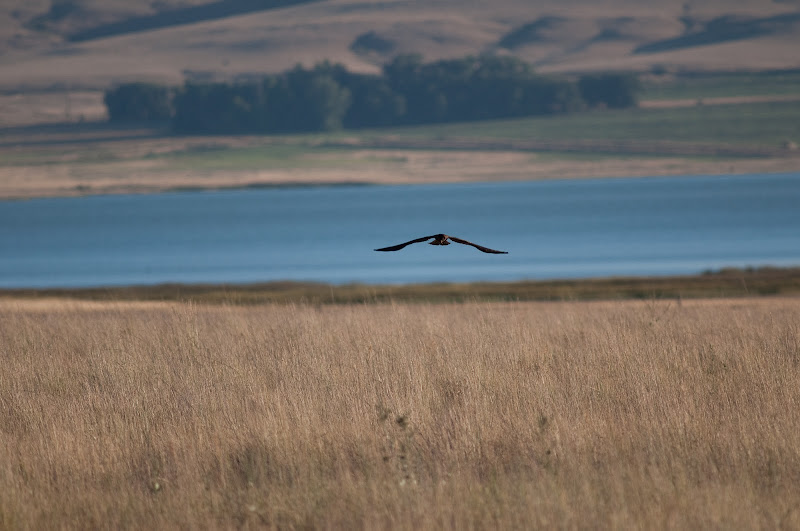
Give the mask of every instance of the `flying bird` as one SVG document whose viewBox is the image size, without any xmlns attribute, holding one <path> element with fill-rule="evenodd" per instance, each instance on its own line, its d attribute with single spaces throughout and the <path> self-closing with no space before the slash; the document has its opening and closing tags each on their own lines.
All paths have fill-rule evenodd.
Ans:
<svg viewBox="0 0 800 531">
<path fill-rule="evenodd" d="M 427 243 L 431 245 L 449 245 L 451 241 L 458 243 L 472 246 L 485 253 L 500 254 L 508 254 L 508 252 L 491 249 L 462 239 L 444 234 L 437 234 L 435 235 L 427 236 L 411 240 L 407 242 L 392 246 L 376 249 L 374 251 L 398 251 L 411 244 L 422 242 L 432 239 L 434 240 Z"/>
</svg>

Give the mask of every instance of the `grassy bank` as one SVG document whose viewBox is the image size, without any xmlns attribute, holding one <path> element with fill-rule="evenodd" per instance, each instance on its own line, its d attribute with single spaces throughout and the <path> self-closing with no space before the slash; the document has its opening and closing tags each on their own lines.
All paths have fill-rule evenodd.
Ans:
<svg viewBox="0 0 800 531">
<path fill-rule="evenodd" d="M 380 303 L 392 301 L 425 302 L 504 301 L 546 301 L 707 298 L 788 295 L 800 293 L 800 268 L 759 268 L 755 269 L 730 269 L 691 276 L 578 279 L 567 280 L 403 285 L 334 285 L 297 282 L 280 282 L 240 285 L 197 285 L 169 284 L 149 286 L 60 289 L 0 289 L 0 298 L 20 298 L 39 299 L 60 298 L 105 301 L 174 301 L 220 304 L 303 303 L 324 304 Z"/>
<path fill-rule="evenodd" d="M 319 307 L 310 305 L 214 306 L 174 303 L 0 300 L 0 439 L 0 527 L 18 529 L 69 528 L 494 528 L 795 528 L 800 526 L 800 386 L 800 303 L 796 298 L 669 302 L 390 304 Z"/>
</svg>

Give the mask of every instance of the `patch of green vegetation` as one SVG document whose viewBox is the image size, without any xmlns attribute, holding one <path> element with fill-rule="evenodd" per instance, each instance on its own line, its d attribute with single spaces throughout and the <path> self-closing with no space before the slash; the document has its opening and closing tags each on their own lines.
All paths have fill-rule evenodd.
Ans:
<svg viewBox="0 0 800 531">
<path fill-rule="evenodd" d="M 399 137 L 422 139 L 470 138 L 557 140 L 614 140 L 700 142 L 764 146 L 778 146 L 786 140 L 800 139 L 800 102 L 769 102 L 653 109 L 602 110 L 544 117 L 449 124 L 375 130 L 361 134 L 365 138 L 393 135 Z"/>
<path fill-rule="evenodd" d="M 786 71 L 752 72 L 717 74 L 712 73 L 702 74 L 680 75 L 662 81 L 652 80 L 643 83 L 642 100 L 669 100 L 726 97 L 764 96 L 773 95 L 800 95 L 800 70 Z"/>
<path fill-rule="evenodd" d="M 66 156 L 69 162 L 82 163 L 102 163 L 115 162 L 123 159 L 121 157 L 110 150 L 104 149 L 95 149 L 78 151 Z"/>
<path fill-rule="evenodd" d="M 2 151 L 4 152 L 0 152 L 0 166 L 36 166 L 50 164 L 54 163 L 54 157 L 45 153 L 37 152 Z"/>
<path fill-rule="evenodd" d="M 246 169 L 259 166 L 268 167 L 288 167 L 297 165 L 302 156 L 306 154 L 308 150 L 300 146 L 279 146 L 245 147 L 240 148 L 214 145 L 210 146 L 195 146 L 183 150 L 151 156 L 149 157 L 166 161 L 171 168 L 194 169 Z"/>
<path fill-rule="evenodd" d="M 540 162 L 546 162 L 551 161 L 556 162 L 563 161 L 586 162 L 596 162 L 620 160 L 622 154 L 618 153 L 603 153 L 571 151 L 554 151 L 550 152 L 538 152 L 531 155 L 531 159 Z M 662 160 L 668 154 L 658 154 L 624 153 L 625 160 Z M 698 156 L 681 155 L 681 161 L 701 161 L 708 162 L 730 160 L 730 157 L 714 156 Z"/>
<path fill-rule="evenodd" d="M 181 151 L 164 154 L 153 157 L 165 161 L 169 169 L 202 170 L 292 169 L 299 168 L 351 168 L 363 165 L 369 165 L 377 162 L 388 163 L 399 163 L 401 158 L 389 156 L 385 157 L 372 156 L 361 159 L 349 156 L 349 149 L 316 146 L 312 143 L 297 139 L 296 143 L 279 144 L 250 147 L 230 147 L 226 146 L 196 147 Z"/>
<path fill-rule="evenodd" d="M 16 151 L 0 151 L 0 166 L 47 166 L 58 165 L 66 163 L 104 163 L 117 161 L 120 158 L 108 150 L 89 149 L 73 150 L 38 150 Z"/>
</svg>

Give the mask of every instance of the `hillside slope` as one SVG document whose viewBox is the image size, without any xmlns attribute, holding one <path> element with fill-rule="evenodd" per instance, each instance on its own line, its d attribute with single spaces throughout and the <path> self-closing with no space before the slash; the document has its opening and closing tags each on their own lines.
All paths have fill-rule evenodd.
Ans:
<svg viewBox="0 0 800 531">
<path fill-rule="evenodd" d="M 667 0 L 653 5 L 631 0 L 538 1 L 512 0 L 472 3 L 454 0 L 163 0 L 156 2 L 140 0 L 9 0 L 0 9 L 0 89 L 103 88 L 115 82 L 138 79 L 177 83 L 186 78 L 211 79 L 286 69 L 298 63 L 311 64 L 326 59 L 343 63 L 355 71 L 377 71 L 384 62 L 399 53 L 421 53 L 427 59 L 486 53 L 513 54 L 533 63 L 542 73 L 604 69 L 645 70 L 650 68 L 723 70 L 740 69 L 789 68 L 800 67 L 800 1 L 744 0 L 735 4 L 723 0 L 689 1 Z"/>
</svg>

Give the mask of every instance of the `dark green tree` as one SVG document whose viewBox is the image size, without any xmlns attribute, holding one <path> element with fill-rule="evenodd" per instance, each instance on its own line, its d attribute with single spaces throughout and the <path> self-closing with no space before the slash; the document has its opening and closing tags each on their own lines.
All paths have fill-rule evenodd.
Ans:
<svg viewBox="0 0 800 531">
<path fill-rule="evenodd" d="M 173 126 L 176 131 L 192 133 L 229 133 L 250 132 L 254 130 L 252 113 L 254 106 L 253 95 L 256 91 L 255 85 L 230 85 L 222 83 L 205 84 L 195 83 L 186 83 L 176 94 L 174 100 L 174 109 Z"/>
<path fill-rule="evenodd" d="M 340 85 L 331 74 L 321 69 L 307 70 L 298 67 L 287 74 L 287 82 L 291 91 L 292 107 L 294 111 L 290 124 L 292 130 L 303 131 L 334 130 L 342 127 L 342 122 L 350 103 L 350 93 L 348 89 Z"/>
<path fill-rule="evenodd" d="M 641 82 L 636 74 L 624 73 L 602 73 L 598 74 L 589 74 L 581 76 L 578 82 L 578 86 L 582 97 L 590 107 L 595 107 L 622 108 L 633 107 L 638 104 L 638 96 L 641 90 Z"/>
<path fill-rule="evenodd" d="M 401 123 L 428 123 L 442 121 L 445 116 L 447 108 L 447 97 L 441 91 L 435 75 L 436 68 L 423 63 L 421 55 L 415 54 L 397 56 L 393 61 L 384 66 L 383 73 L 391 90 L 396 93 L 402 95 L 405 101 L 405 112 Z"/>
<path fill-rule="evenodd" d="M 171 90 L 166 86 L 150 83 L 137 82 L 119 85 L 104 92 L 104 102 L 111 122 L 118 122 L 164 121 L 169 119 L 172 113 Z"/>
<path fill-rule="evenodd" d="M 569 81 L 538 76 L 528 64 L 518 59 L 510 57 L 482 56 L 440 61 L 424 64 L 418 56 L 411 55 L 398 57 L 384 68 L 384 73 L 390 88 L 406 99 L 405 123 L 426 123 L 444 121 L 462 121 L 565 112 L 580 108 L 583 104 L 577 87 Z"/>
<path fill-rule="evenodd" d="M 384 66 L 383 75 L 367 75 L 348 72 L 342 65 L 323 62 L 310 69 L 299 66 L 280 74 L 265 76 L 259 80 L 240 83 L 187 83 L 175 92 L 173 122 L 176 131 L 195 133 L 269 133 L 331 130 L 343 127 L 357 127 L 490 119 L 574 111 L 585 107 L 584 97 L 596 105 L 625 106 L 624 94 L 634 94 L 638 86 L 636 79 L 622 76 L 584 76 L 579 84 L 568 80 L 537 75 L 530 65 L 516 58 L 482 55 L 424 63 L 419 55 L 400 55 Z"/>
</svg>

